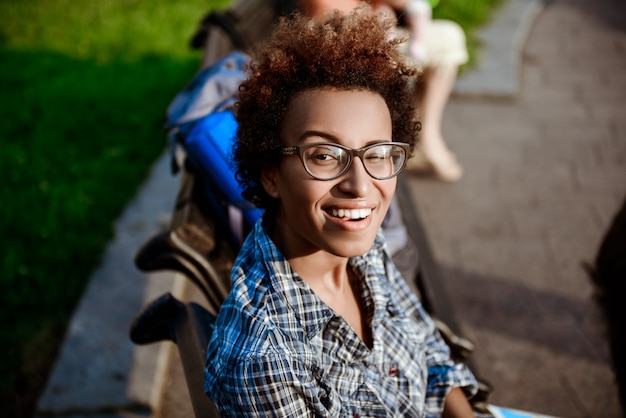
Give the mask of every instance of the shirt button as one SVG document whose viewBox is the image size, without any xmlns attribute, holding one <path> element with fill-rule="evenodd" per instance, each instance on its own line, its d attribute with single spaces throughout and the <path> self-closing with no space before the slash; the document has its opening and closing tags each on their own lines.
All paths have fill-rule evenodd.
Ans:
<svg viewBox="0 0 626 418">
<path fill-rule="evenodd" d="M 389 375 L 393 377 L 397 377 L 399 374 L 399 370 L 395 367 L 391 367 L 389 370 Z"/>
</svg>

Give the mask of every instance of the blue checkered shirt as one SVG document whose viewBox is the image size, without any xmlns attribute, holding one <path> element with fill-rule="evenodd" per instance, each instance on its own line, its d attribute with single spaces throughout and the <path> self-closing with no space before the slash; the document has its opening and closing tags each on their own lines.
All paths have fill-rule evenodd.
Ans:
<svg viewBox="0 0 626 418">
<path fill-rule="evenodd" d="M 476 381 L 467 367 L 450 361 L 449 351 L 433 324 L 392 263 L 381 234 L 377 237 L 371 250 L 362 256 L 351 258 L 348 264 L 362 280 L 362 293 L 373 332 L 373 348 L 367 348 L 347 322 L 324 303 L 296 273 L 265 232 L 259 221 L 246 240 L 235 264 L 232 274 L 232 289 L 220 311 L 208 347 L 205 375 L 205 391 L 213 400 L 223 417 L 441 417 L 445 395 L 454 387 L 464 387 L 467 393 L 475 393 Z"/>
</svg>

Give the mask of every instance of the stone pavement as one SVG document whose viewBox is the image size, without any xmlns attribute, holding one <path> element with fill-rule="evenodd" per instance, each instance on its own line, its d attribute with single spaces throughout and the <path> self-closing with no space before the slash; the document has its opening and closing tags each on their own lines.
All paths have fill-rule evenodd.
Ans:
<svg viewBox="0 0 626 418">
<path fill-rule="evenodd" d="M 563 417 L 622 417 L 610 364 L 603 322 L 593 300 L 593 286 L 580 264 L 593 261 L 602 237 L 626 196 L 626 71 L 626 3 L 618 0 L 555 0 L 546 3 L 543 11 L 537 16 L 522 53 L 520 94 L 513 99 L 454 97 L 447 108 L 443 133 L 467 171 L 465 177 L 456 184 L 444 184 L 413 176 L 410 181 L 411 195 L 421 214 L 436 256 L 445 268 L 445 284 L 464 334 L 478 344 L 473 359 L 481 375 L 495 386 L 491 403 Z"/>
<path fill-rule="evenodd" d="M 600 316 L 592 301 L 592 287 L 579 263 L 592 260 L 601 237 L 626 193 L 626 119 L 626 77 L 621 70 L 626 62 L 626 11 L 621 0 L 553 0 L 541 8 L 538 0 L 506 0 L 494 21 L 484 30 L 485 54 L 480 68 L 462 76 L 446 112 L 444 134 L 466 169 L 466 176 L 456 184 L 444 184 L 417 177 L 409 177 L 410 193 L 421 213 L 436 256 L 445 269 L 445 284 L 464 333 L 478 344 L 473 359 L 481 375 L 495 385 L 492 403 L 565 417 L 621 417 Z M 168 390 L 167 383 L 160 382 L 169 344 L 135 348 L 128 339 L 128 325 L 143 304 L 173 287 L 177 281 L 168 275 L 146 276 L 134 270 L 132 259 L 139 245 L 162 227 L 173 205 L 178 179 L 170 177 L 165 156 L 157 162 L 147 182 L 116 224 L 117 232 L 76 311 L 53 373 L 37 407 L 38 415 L 109 418 L 150 416 L 147 405 L 160 405 L 154 395 Z M 156 411 L 156 416 L 173 416 Z"/>
</svg>

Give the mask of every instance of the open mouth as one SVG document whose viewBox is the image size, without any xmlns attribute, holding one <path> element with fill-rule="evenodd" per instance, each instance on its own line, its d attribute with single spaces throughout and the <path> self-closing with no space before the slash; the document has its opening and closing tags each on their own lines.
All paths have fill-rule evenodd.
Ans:
<svg viewBox="0 0 626 418">
<path fill-rule="evenodd" d="M 333 217 L 346 218 L 352 220 L 357 220 L 366 218 L 371 215 L 371 208 L 359 209 L 336 209 L 334 208 L 328 211 Z"/>
</svg>

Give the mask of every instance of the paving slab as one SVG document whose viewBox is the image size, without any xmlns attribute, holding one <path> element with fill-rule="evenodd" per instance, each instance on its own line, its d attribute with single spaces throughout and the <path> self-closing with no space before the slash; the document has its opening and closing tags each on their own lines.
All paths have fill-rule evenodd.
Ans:
<svg viewBox="0 0 626 418">
<path fill-rule="evenodd" d="M 626 65 L 626 5 L 616 0 L 554 0 L 546 3 L 531 27 L 520 57 L 520 88 L 516 96 L 504 101 L 495 97 L 454 95 L 444 117 L 444 135 L 466 170 L 466 176 L 456 184 L 442 184 L 426 178 L 410 177 L 409 184 L 413 199 L 422 214 L 436 257 L 443 264 L 445 287 L 461 321 L 462 332 L 477 344 L 474 361 L 480 374 L 496 387 L 490 401 L 504 406 L 562 417 L 623 417 L 610 360 L 604 320 L 594 298 L 594 287 L 581 264 L 593 261 L 602 238 L 626 196 L 625 130 L 626 74 L 619 69 Z"/>
<path fill-rule="evenodd" d="M 535 18 L 541 10 L 544 2 L 540 0 L 506 0 L 502 5 L 492 22 L 477 34 L 483 45 L 481 49 L 477 68 L 459 77 L 454 87 L 455 94 L 489 97 L 514 97 L 519 93 L 521 76 L 519 71 L 521 58 L 519 52 L 524 45 Z"/>
</svg>

